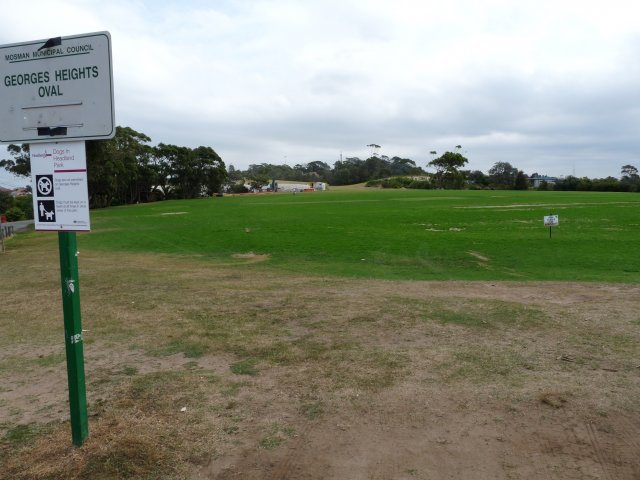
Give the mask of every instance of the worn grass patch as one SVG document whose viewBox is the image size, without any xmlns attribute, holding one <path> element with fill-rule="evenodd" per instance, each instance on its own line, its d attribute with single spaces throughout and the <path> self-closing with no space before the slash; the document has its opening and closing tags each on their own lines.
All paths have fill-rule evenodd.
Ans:
<svg viewBox="0 0 640 480">
<path fill-rule="evenodd" d="M 178 478 L 186 473 L 185 467 L 206 449 L 206 445 L 193 441 L 193 435 L 205 436 L 215 428 L 203 421 L 201 414 L 208 404 L 202 385 L 203 371 L 196 374 L 181 372 L 158 372 L 132 378 L 126 385 L 122 386 L 111 401 L 102 401 L 91 407 L 90 437 L 80 449 L 70 446 L 69 427 L 67 421 L 52 429 L 29 425 L 14 427 L 5 434 L 5 441 L 10 442 L 15 450 L 3 464 L 3 478 L 22 479 L 46 478 L 51 480 L 78 479 Z M 190 413 L 181 412 L 182 405 L 188 405 Z M 189 449 L 184 449 L 185 442 L 189 442 Z"/>
<path fill-rule="evenodd" d="M 492 300 L 453 299 L 447 302 L 432 302 L 428 304 L 422 304 L 422 308 L 426 309 L 422 316 L 426 320 L 438 321 L 444 324 L 455 325 L 472 328 L 485 329 L 510 328 L 525 328 L 529 329 L 543 326 L 548 317 L 542 310 L 537 307 L 517 303 Z"/>
<path fill-rule="evenodd" d="M 468 381 L 473 383 L 482 384 L 499 379 L 503 379 L 509 382 L 519 382 L 523 371 L 532 369 L 532 364 L 525 356 L 511 349 L 505 348 L 499 349 L 479 346 L 467 348 L 462 351 L 454 352 L 451 359 L 447 365 L 448 373 L 444 374 L 448 380 L 459 381 Z"/>
</svg>

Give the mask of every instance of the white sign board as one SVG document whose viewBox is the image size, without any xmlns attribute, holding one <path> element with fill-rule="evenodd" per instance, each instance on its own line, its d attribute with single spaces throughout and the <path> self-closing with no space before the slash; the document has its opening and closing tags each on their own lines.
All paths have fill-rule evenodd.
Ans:
<svg viewBox="0 0 640 480">
<path fill-rule="evenodd" d="M 115 134 L 111 40 L 109 32 L 97 32 L 0 46 L 0 143 L 28 143 L 112 138 Z"/>
<path fill-rule="evenodd" d="M 559 224 L 559 216 L 557 215 L 551 215 L 547 216 L 544 216 L 544 226 L 547 227 L 558 226 Z"/>
<path fill-rule="evenodd" d="M 31 145 L 30 152 L 35 230 L 46 231 L 90 231 L 85 142 L 79 142 L 40 143 Z"/>
</svg>

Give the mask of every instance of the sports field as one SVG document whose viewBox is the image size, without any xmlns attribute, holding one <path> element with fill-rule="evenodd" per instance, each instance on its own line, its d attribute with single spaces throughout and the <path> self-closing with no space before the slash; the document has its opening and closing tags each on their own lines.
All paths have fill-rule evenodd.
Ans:
<svg viewBox="0 0 640 480">
<path fill-rule="evenodd" d="M 27 232 L 7 241 L 7 253 L 0 255 L 2 282 L 0 318 L 0 479 L 222 479 L 501 479 L 640 479 L 640 259 L 640 195 L 631 194 L 482 191 L 333 190 L 329 192 L 228 197 L 147 204 L 92 211 L 92 232 L 78 236 L 90 437 L 80 449 L 71 446 L 56 234 Z M 560 225 L 549 234 L 542 217 L 559 214 Z"/>
<path fill-rule="evenodd" d="M 248 254 L 259 255 L 272 269 L 365 278 L 440 280 L 555 280 L 637 282 L 640 278 L 640 258 L 637 253 L 640 230 L 640 195 L 614 193 L 482 191 L 349 190 L 332 192 L 276 195 L 256 195 L 161 203 L 96 211 L 91 215 L 95 232 L 81 240 L 91 250 L 146 252 L 183 255 L 218 262 L 245 261 Z M 543 225 L 543 216 L 558 214 L 561 224 L 550 233 Z"/>
</svg>

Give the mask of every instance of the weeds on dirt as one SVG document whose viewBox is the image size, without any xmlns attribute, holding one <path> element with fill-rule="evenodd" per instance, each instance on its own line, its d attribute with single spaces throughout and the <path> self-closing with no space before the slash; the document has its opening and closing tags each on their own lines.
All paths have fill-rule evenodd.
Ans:
<svg viewBox="0 0 640 480">
<path fill-rule="evenodd" d="M 325 412 L 325 405 L 323 401 L 318 401 L 311 403 L 304 403 L 300 408 L 301 413 L 309 420 L 314 420 L 322 416 Z"/>
<path fill-rule="evenodd" d="M 292 437 L 295 433 L 295 428 L 276 422 L 269 427 L 267 435 L 261 438 L 259 442 L 259 447 L 263 449 L 270 450 L 277 448 L 288 439 Z"/>
<path fill-rule="evenodd" d="M 206 372 L 159 372 L 135 377 L 119 389 L 111 400 L 98 402 L 90 406 L 90 437 L 81 448 L 71 447 L 68 421 L 46 429 L 36 426 L 19 426 L 9 430 L 5 438 L 16 450 L 4 461 L 2 478 L 11 478 L 16 480 L 42 478 L 53 480 L 84 479 L 171 478 L 185 475 L 185 467 L 209 451 L 205 441 L 194 441 L 194 436 L 206 437 L 214 432 L 216 427 L 203 420 L 202 413 L 208 403 L 203 386 L 202 377 L 210 375 Z M 189 405 L 189 410 L 182 412 L 181 405 Z"/>
</svg>

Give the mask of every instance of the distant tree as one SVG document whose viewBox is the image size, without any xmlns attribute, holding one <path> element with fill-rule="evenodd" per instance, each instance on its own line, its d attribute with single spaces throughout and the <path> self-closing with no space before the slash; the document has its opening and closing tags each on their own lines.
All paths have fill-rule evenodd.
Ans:
<svg viewBox="0 0 640 480">
<path fill-rule="evenodd" d="M 621 190 L 635 192 L 640 192 L 640 177 L 638 173 L 638 169 L 632 165 L 626 165 L 622 167 L 621 172 L 622 178 L 621 176 L 620 186 Z"/>
<path fill-rule="evenodd" d="M 428 166 L 432 167 L 436 169 L 435 177 L 436 183 L 439 188 L 461 188 L 464 182 L 464 174 L 460 172 L 460 168 L 468 163 L 468 159 L 459 153 L 445 152 L 443 155 L 429 162 Z"/>
<path fill-rule="evenodd" d="M 488 172 L 489 176 L 489 181 L 491 185 L 497 188 L 504 188 L 509 189 L 514 188 L 518 169 L 514 167 L 508 162 L 496 162 L 493 167 L 490 168 Z"/>
<path fill-rule="evenodd" d="M 483 173 L 483 171 L 475 170 L 468 173 L 467 177 L 470 184 L 475 185 L 479 187 L 487 187 L 489 184 L 489 180 L 488 176 Z"/>
<path fill-rule="evenodd" d="M 249 191 L 242 180 L 232 183 L 228 188 L 228 192 L 231 193 L 248 193 Z"/>
<path fill-rule="evenodd" d="M 592 180 L 592 185 L 591 189 L 595 191 L 600 191 L 613 192 L 621 190 L 621 182 L 617 178 L 609 176 L 605 178 Z"/>
<path fill-rule="evenodd" d="M 425 172 L 420 168 L 416 164 L 413 160 L 405 158 L 401 158 L 396 156 L 391 159 L 390 164 L 391 175 L 396 175 L 400 176 L 405 175 L 423 175 Z"/>
<path fill-rule="evenodd" d="M 320 161 L 312 161 L 305 166 L 305 172 L 309 174 L 315 173 L 319 177 L 323 178 L 325 176 L 330 172 L 331 168 L 327 163 Z"/>
<path fill-rule="evenodd" d="M 4 213 L 15 205 L 15 200 L 9 191 L 0 190 L 0 213 Z"/>
<path fill-rule="evenodd" d="M 91 207 L 106 207 L 116 204 L 132 203 L 140 200 L 139 189 L 139 163 L 148 157 L 151 148 L 145 144 L 151 140 L 147 136 L 128 127 L 117 126 L 114 138 L 107 140 L 91 140 L 86 142 L 86 147 L 88 182 L 89 198 Z"/>
<path fill-rule="evenodd" d="M 549 185 L 547 181 L 546 180 L 542 180 L 539 184 L 537 190 L 541 191 L 545 191 L 549 190 Z"/>
<path fill-rule="evenodd" d="M 160 144 L 158 148 L 170 166 L 170 175 L 169 182 L 173 187 L 176 195 L 180 198 L 194 198 L 204 195 L 211 195 L 220 191 L 227 176 L 226 168 L 221 158 L 211 147 L 200 146 L 192 150 L 186 147 Z"/>
<path fill-rule="evenodd" d="M 8 159 L 0 160 L 0 167 L 17 176 L 28 177 L 31 175 L 31 169 L 29 151 L 29 145 L 25 144 L 19 145 L 11 144 L 7 146 L 7 150 L 12 158 Z"/>
<path fill-rule="evenodd" d="M 269 185 L 271 179 L 265 175 L 257 174 L 249 178 L 249 184 L 252 190 L 260 191 L 264 186 Z"/>
<path fill-rule="evenodd" d="M 515 183 L 514 186 L 516 190 L 527 190 L 529 185 L 529 180 L 527 176 L 528 175 L 525 175 L 523 171 L 518 171 L 515 179 Z"/>
<path fill-rule="evenodd" d="M 227 170 L 227 174 L 228 181 L 234 183 L 242 180 L 243 179 L 243 175 L 241 171 L 236 169 L 234 165 L 230 164 Z"/>
<path fill-rule="evenodd" d="M 638 170 L 635 166 L 631 165 L 624 165 L 621 169 L 621 174 L 623 178 L 625 177 L 629 178 L 638 177 Z"/>
<path fill-rule="evenodd" d="M 567 176 L 566 178 L 558 180 L 554 185 L 554 190 L 567 191 L 607 191 L 612 192 L 622 190 L 622 182 L 616 178 L 612 177 L 608 177 L 599 179 L 592 179 L 585 177 L 579 178 L 572 176 Z"/>
<path fill-rule="evenodd" d="M 390 163 L 382 158 L 376 156 L 372 156 L 364 162 L 363 168 L 363 172 L 364 178 L 360 181 L 366 181 L 372 179 L 387 177 L 391 175 L 391 168 Z"/>
<path fill-rule="evenodd" d="M 371 150 L 371 157 L 375 157 L 377 156 L 377 152 L 381 147 L 380 145 L 374 143 L 367 145 Z"/>
<path fill-rule="evenodd" d="M 567 191 L 574 191 L 578 190 L 579 180 L 578 178 L 570 175 L 562 179 L 558 179 L 554 184 L 554 190 Z"/>
<path fill-rule="evenodd" d="M 365 173 L 364 161 L 357 157 L 348 157 L 343 161 L 339 161 L 335 162 L 329 181 L 329 183 L 336 185 L 345 185 L 358 183 L 370 180 Z"/>
</svg>

